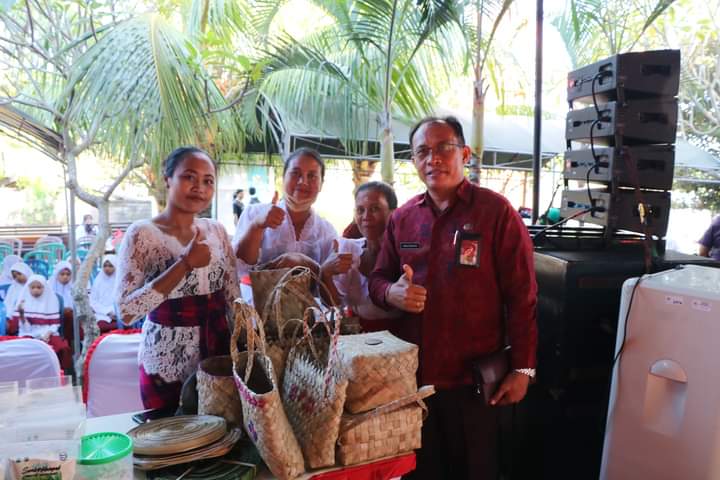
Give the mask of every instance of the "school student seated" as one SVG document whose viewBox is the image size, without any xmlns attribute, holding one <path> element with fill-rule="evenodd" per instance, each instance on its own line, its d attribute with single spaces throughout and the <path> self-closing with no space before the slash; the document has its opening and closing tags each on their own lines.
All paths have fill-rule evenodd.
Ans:
<svg viewBox="0 0 720 480">
<path fill-rule="evenodd" d="M 12 317 L 8 322 L 8 333 L 24 337 L 30 337 L 46 342 L 56 352 L 62 369 L 69 370 L 72 366 L 72 355 L 68 342 L 59 335 L 60 325 L 60 309 L 58 297 L 47 284 L 46 278 L 41 275 L 31 275 L 28 279 L 19 296 Z"/>
<path fill-rule="evenodd" d="M 90 299 L 90 303 L 96 317 L 98 327 L 102 333 L 117 329 L 117 321 L 114 292 L 116 283 L 116 271 L 117 259 L 116 255 L 107 255 L 103 257 L 101 270 L 97 275 L 91 287 Z"/>
</svg>

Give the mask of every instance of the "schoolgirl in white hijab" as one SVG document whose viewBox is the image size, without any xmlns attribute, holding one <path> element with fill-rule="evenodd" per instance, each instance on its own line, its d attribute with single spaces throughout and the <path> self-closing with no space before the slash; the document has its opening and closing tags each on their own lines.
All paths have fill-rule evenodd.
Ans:
<svg viewBox="0 0 720 480">
<path fill-rule="evenodd" d="M 45 277 L 41 275 L 30 275 L 18 298 L 13 315 L 13 320 L 17 319 L 19 323 L 19 336 L 29 336 L 46 341 L 53 335 L 59 335 L 60 322 L 59 303 L 57 296 L 47 284 Z"/>
<path fill-rule="evenodd" d="M 91 287 L 90 302 L 95 314 L 98 323 L 102 321 L 110 323 L 116 320 L 115 315 L 115 309 L 114 305 L 115 301 L 114 293 L 116 281 L 117 258 L 116 255 L 107 255 L 103 257 L 101 270 L 97 275 Z"/>
<path fill-rule="evenodd" d="M 0 286 L 7 285 L 11 284 L 13 280 L 12 275 L 10 269 L 15 263 L 22 262 L 22 257 L 15 255 L 9 255 L 4 258 L 2 265 L 2 270 L 0 273 Z"/>
<path fill-rule="evenodd" d="M 60 261 L 55 266 L 51 277 L 48 283 L 54 292 L 63 298 L 63 309 L 73 309 L 73 299 L 71 291 L 73 286 L 71 265 L 69 261 Z"/>
<path fill-rule="evenodd" d="M 66 371 L 72 367 L 72 353 L 68 343 L 59 334 L 61 323 L 58 297 L 49 285 L 44 276 L 40 275 L 31 275 L 28 279 L 19 296 L 11 321 L 16 327 L 20 337 L 27 336 L 47 342 L 57 355 L 61 366 Z"/>
<path fill-rule="evenodd" d="M 29 278 L 34 274 L 28 265 L 21 261 L 22 262 L 16 262 L 10 269 L 13 280 L 6 293 L 4 301 L 7 312 L 14 312 L 20 295 Z M 21 275 L 12 275 L 13 271 Z M 24 282 L 18 281 L 18 277 L 20 280 L 24 279 Z"/>
</svg>

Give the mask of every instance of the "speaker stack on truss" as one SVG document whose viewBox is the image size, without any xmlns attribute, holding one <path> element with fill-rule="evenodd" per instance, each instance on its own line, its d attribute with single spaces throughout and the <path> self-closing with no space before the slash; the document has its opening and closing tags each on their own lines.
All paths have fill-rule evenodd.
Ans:
<svg viewBox="0 0 720 480">
<path fill-rule="evenodd" d="M 566 218 L 575 215 L 578 220 L 604 227 L 605 240 L 610 240 L 617 231 L 635 232 L 661 239 L 666 235 L 670 206 L 670 191 L 672 187 L 678 110 L 677 96 L 679 84 L 680 53 L 677 49 L 619 54 L 568 73 L 567 97 L 570 108 L 566 121 L 566 142 L 564 175 L 565 189 L 562 196 L 561 215 Z"/>
</svg>

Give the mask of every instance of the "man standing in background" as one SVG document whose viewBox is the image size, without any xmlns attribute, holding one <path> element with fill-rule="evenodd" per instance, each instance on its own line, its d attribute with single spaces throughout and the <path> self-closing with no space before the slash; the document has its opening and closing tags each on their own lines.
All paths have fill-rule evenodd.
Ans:
<svg viewBox="0 0 720 480">
<path fill-rule="evenodd" d="M 244 208 L 244 205 L 242 201 L 244 197 L 244 189 L 239 189 L 235 191 L 233 202 L 233 208 L 234 224 L 238 224 L 237 223 L 240 217 Z"/>
</svg>

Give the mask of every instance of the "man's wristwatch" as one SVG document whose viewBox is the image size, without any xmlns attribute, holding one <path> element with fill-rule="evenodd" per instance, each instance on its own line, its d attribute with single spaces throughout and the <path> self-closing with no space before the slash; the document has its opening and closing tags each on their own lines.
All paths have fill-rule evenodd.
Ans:
<svg viewBox="0 0 720 480">
<path fill-rule="evenodd" d="M 528 376 L 532 379 L 534 379 L 536 374 L 536 369 L 534 368 L 522 368 L 520 369 L 514 369 L 514 371 Z"/>
</svg>

